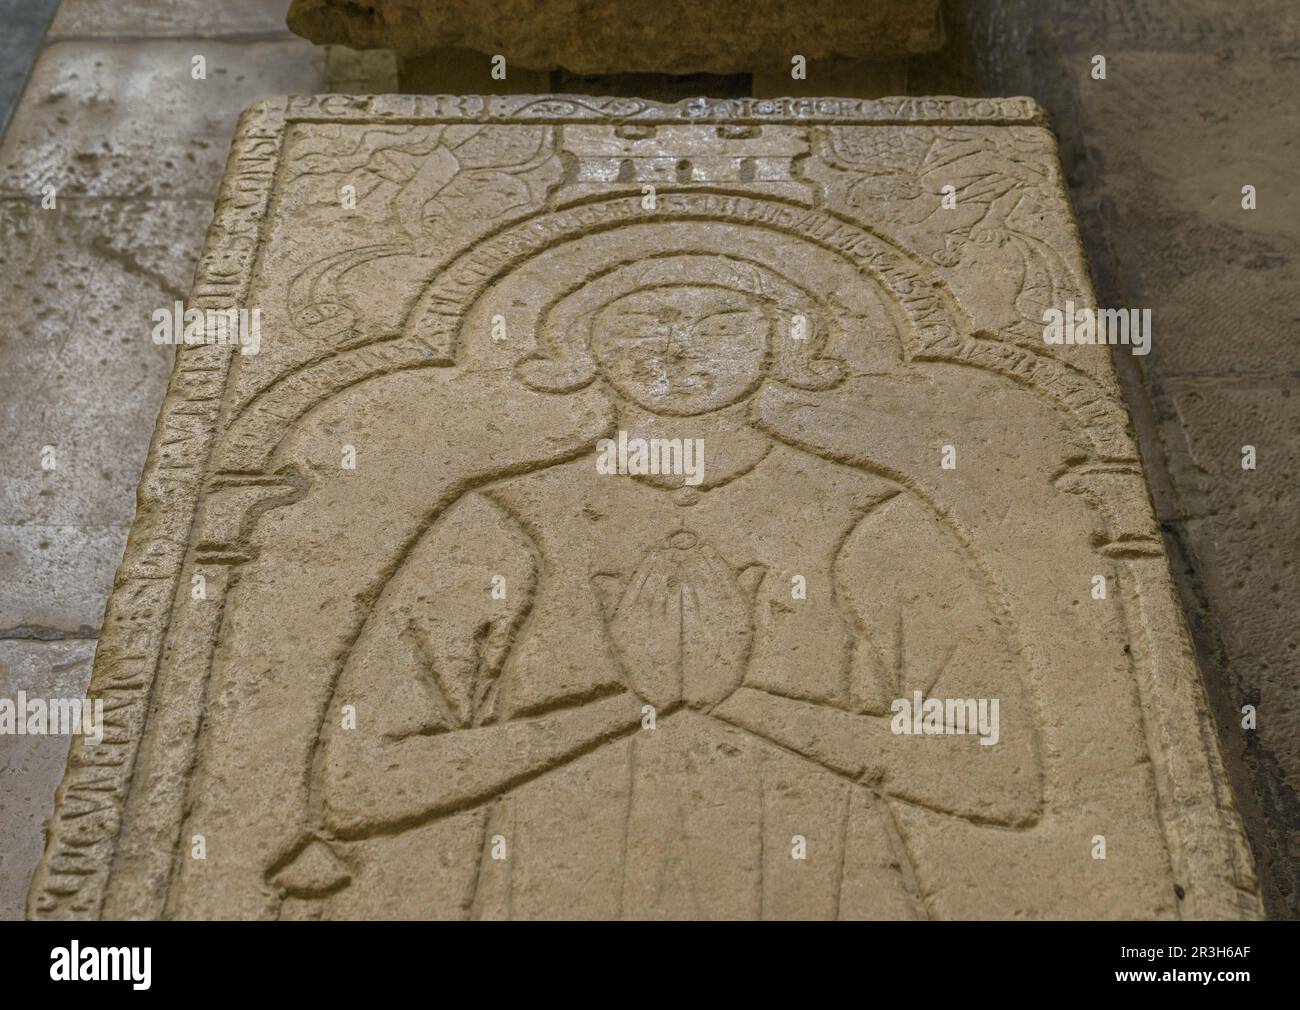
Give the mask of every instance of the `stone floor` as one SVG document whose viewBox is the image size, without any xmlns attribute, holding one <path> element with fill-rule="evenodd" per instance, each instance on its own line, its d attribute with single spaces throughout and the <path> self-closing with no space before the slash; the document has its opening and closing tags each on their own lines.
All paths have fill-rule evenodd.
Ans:
<svg viewBox="0 0 1300 1010">
<path fill-rule="evenodd" d="M 1288 605 L 1300 589 L 1297 536 L 1300 379 L 1300 195 L 1294 185 L 1300 10 L 1288 0 L 1261 0 L 1247 14 L 1218 0 L 1104 0 L 1091 4 L 997 0 L 981 5 L 947 4 L 952 40 L 945 52 L 880 69 L 873 76 L 892 93 L 1033 94 L 1052 114 L 1102 304 L 1152 308 L 1155 337 L 1150 357 L 1119 356 L 1153 491 L 1271 915 L 1300 917 L 1300 679 L 1296 675 L 1297 627 Z M 0 633 L 0 694 L 80 691 L 134 506 L 134 493 L 171 359 L 146 338 L 148 313 L 187 291 L 236 116 L 249 101 L 271 93 L 396 90 L 395 68 L 385 58 L 316 49 L 283 29 L 286 0 L 184 0 L 164 6 L 139 0 L 63 0 L 0 143 Z M 0 738 L 0 917 L 18 917 L 66 750 L 66 738 Z M 1243 472 L 1238 461 L 1243 444 L 1257 447 L 1258 469 Z M 1258 730 L 1242 732 L 1240 707 L 1258 705 Z M 1255 185 L 1260 210 L 1241 210 L 1240 190 Z M 0 4 L 6 29 L 30 4 Z M 7 38 L 0 51 L 6 70 L 22 59 Z M 1107 57 L 1106 81 L 1088 74 L 1097 53 Z M 206 60 L 206 80 L 191 78 L 193 58 Z M 44 446 L 54 446 L 56 467 L 41 469 Z M 55 187 L 56 212 L 40 206 L 48 186 Z M 756 93 L 774 86 L 754 76 Z"/>
<path fill-rule="evenodd" d="M 148 313 L 186 296 L 237 116 L 249 102 L 269 94 L 393 90 L 397 84 L 392 59 L 322 50 L 288 33 L 282 20 L 288 2 L 187 0 L 165 5 L 129 0 L 63 0 L 49 29 L 0 147 L 0 418 L 0 695 L 77 694 L 84 689 L 103 610 L 134 511 L 136 486 L 173 357 L 148 339 Z M 43 831 L 69 742 L 63 737 L 2 737 L 0 741 L 0 917 L 19 918 Z M 206 58 L 206 80 L 191 78 L 192 60 Z M 41 470 L 41 450 L 53 445 L 55 469 Z M 40 200 L 46 186 L 55 187 L 55 209 L 44 210 Z"/>
</svg>

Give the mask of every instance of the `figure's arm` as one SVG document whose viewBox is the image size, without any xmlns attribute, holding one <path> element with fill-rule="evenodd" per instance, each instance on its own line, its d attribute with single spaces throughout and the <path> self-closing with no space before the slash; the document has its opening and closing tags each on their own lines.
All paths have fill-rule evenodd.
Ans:
<svg viewBox="0 0 1300 1010">
<path fill-rule="evenodd" d="M 330 749 L 325 765 L 324 815 L 327 826 L 340 837 L 351 837 L 408 826 L 489 800 L 504 790 L 574 758 L 602 741 L 611 740 L 640 728 L 641 701 L 625 691 L 615 695 L 540 716 L 429 736 L 410 736 L 396 742 L 381 742 L 356 730 L 351 732 L 351 743 Z"/>
<path fill-rule="evenodd" d="M 977 821 L 1009 825 L 1031 824 L 1041 811 L 1042 789 L 1032 712 L 1025 700 L 1006 626 L 999 622 L 988 587 L 951 534 L 910 497 L 899 495 L 867 516 L 847 539 L 837 561 L 837 596 L 859 637 L 853 672 L 859 680 L 877 678 L 875 688 L 857 684 L 858 712 L 787 698 L 754 689 L 740 689 L 713 714 L 811 757 L 834 770 L 903 800 Z M 893 733 L 890 705 L 897 700 L 913 704 L 918 689 L 926 699 L 984 699 L 986 714 L 997 701 L 997 741 L 985 745 L 974 727 L 967 734 L 907 735 Z"/>
<path fill-rule="evenodd" d="M 480 802 L 595 745 L 639 726 L 640 702 L 626 693 L 516 721 L 498 721 L 502 671 L 515 633 L 530 607 L 538 570 L 534 547 L 517 523 L 501 507 L 479 495 L 467 495 L 450 508 L 421 539 L 386 586 L 348 658 L 325 723 L 321 789 L 326 824 L 345 838 L 395 828 Z M 355 706 L 355 728 L 345 725 L 343 706 Z"/>
</svg>

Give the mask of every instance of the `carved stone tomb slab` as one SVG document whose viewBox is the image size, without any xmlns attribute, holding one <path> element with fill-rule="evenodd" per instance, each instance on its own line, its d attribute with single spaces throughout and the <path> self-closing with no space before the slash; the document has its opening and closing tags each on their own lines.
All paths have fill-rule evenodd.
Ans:
<svg viewBox="0 0 1300 1010">
<path fill-rule="evenodd" d="M 245 310 L 241 340 L 182 345 L 142 481 L 137 516 L 107 613 L 91 691 L 106 702 L 105 741 L 75 740 L 29 905 L 33 917 L 716 917 L 729 918 L 1248 917 L 1260 914 L 1256 888 L 1107 346 L 1045 343 L 1044 312 L 1095 304 L 1050 131 L 1029 99 L 698 100 L 670 106 L 619 98 L 339 96 L 262 102 L 243 116 L 188 307 Z"/>
</svg>

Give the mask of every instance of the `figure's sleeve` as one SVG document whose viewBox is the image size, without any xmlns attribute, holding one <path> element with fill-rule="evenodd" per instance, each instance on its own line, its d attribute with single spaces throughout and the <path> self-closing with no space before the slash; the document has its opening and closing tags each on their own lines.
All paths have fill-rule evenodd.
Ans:
<svg viewBox="0 0 1300 1010">
<path fill-rule="evenodd" d="M 867 514 L 846 539 L 837 556 L 834 573 L 837 600 L 856 633 L 852 691 L 864 710 L 887 713 L 893 700 L 935 693 L 966 697 L 1000 696 L 1013 678 L 1004 627 L 998 620 L 989 589 L 953 534 L 911 496 L 900 493 Z"/>
<path fill-rule="evenodd" d="M 518 523 L 497 504 L 473 493 L 453 504 L 416 543 L 382 591 L 345 665 L 325 723 L 321 791 L 327 824 L 343 836 L 430 815 L 491 794 L 512 779 L 546 767 L 625 722 L 594 705 L 595 712 L 561 711 L 547 717 L 501 722 L 497 718 L 502 672 L 514 635 L 529 610 L 540 566 L 533 546 Z M 630 712 L 633 726 L 639 718 L 638 709 Z"/>
<path fill-rule="evenodd" d="M 1031 823 L 1039 813 L 1042 796 L 1033 708 L 1026 703 L 1020 667 L 1023 662 L 995 600 L 990 582 L 952 532 L 910 495 L 900 494 L 868 513 L 848 536 L 836 559 L 836 597 L 855 634 L 853 712 L 802 702 L 773 702 L 759 692 L 737 692 L 718 712 L 762 731 L 893 797 L 975 820 L 1004 824 Z M 961 704 L 963 717 L 977 711 L 982 700 L 989 731 L 996 701 L 996 743 L 982 743 L 977 724 L 963 734 L 896 734 L 898 703 L 915 706 L 916 693 L 944 704 Z"/>
</svg>

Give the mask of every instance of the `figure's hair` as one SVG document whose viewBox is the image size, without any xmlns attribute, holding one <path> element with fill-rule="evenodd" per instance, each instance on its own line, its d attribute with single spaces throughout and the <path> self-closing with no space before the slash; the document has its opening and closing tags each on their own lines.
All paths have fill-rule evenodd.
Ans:
<svg viewBox="0 0 1300 1010">
<path fill-rule="evenodd" d="M 583 280 L 546 306 L 539 321 L 538 352 L 519 362 L 515 370 L 528 387 L 544 392 L 571 392 L 588 386 L 598 372 L 590 348 L 593 321 L 602 309 L 626 295 L 649 288 L 695 286 L 712 287 L 739 292 L 759 301 L 778 325 L 770 350 L 770 379 L 801 389 L 822 390 L 837 386 L 845 377 L 845 366 L 837 359 L 819 356 L 836 321 L 811 295 L 763 265 L 744 259 L 714 254 L 670 253 L 615 265 Z M 804 317 L 805 338 L 793 339 L 789 333 L 797 316 Z"/>
</svg>

